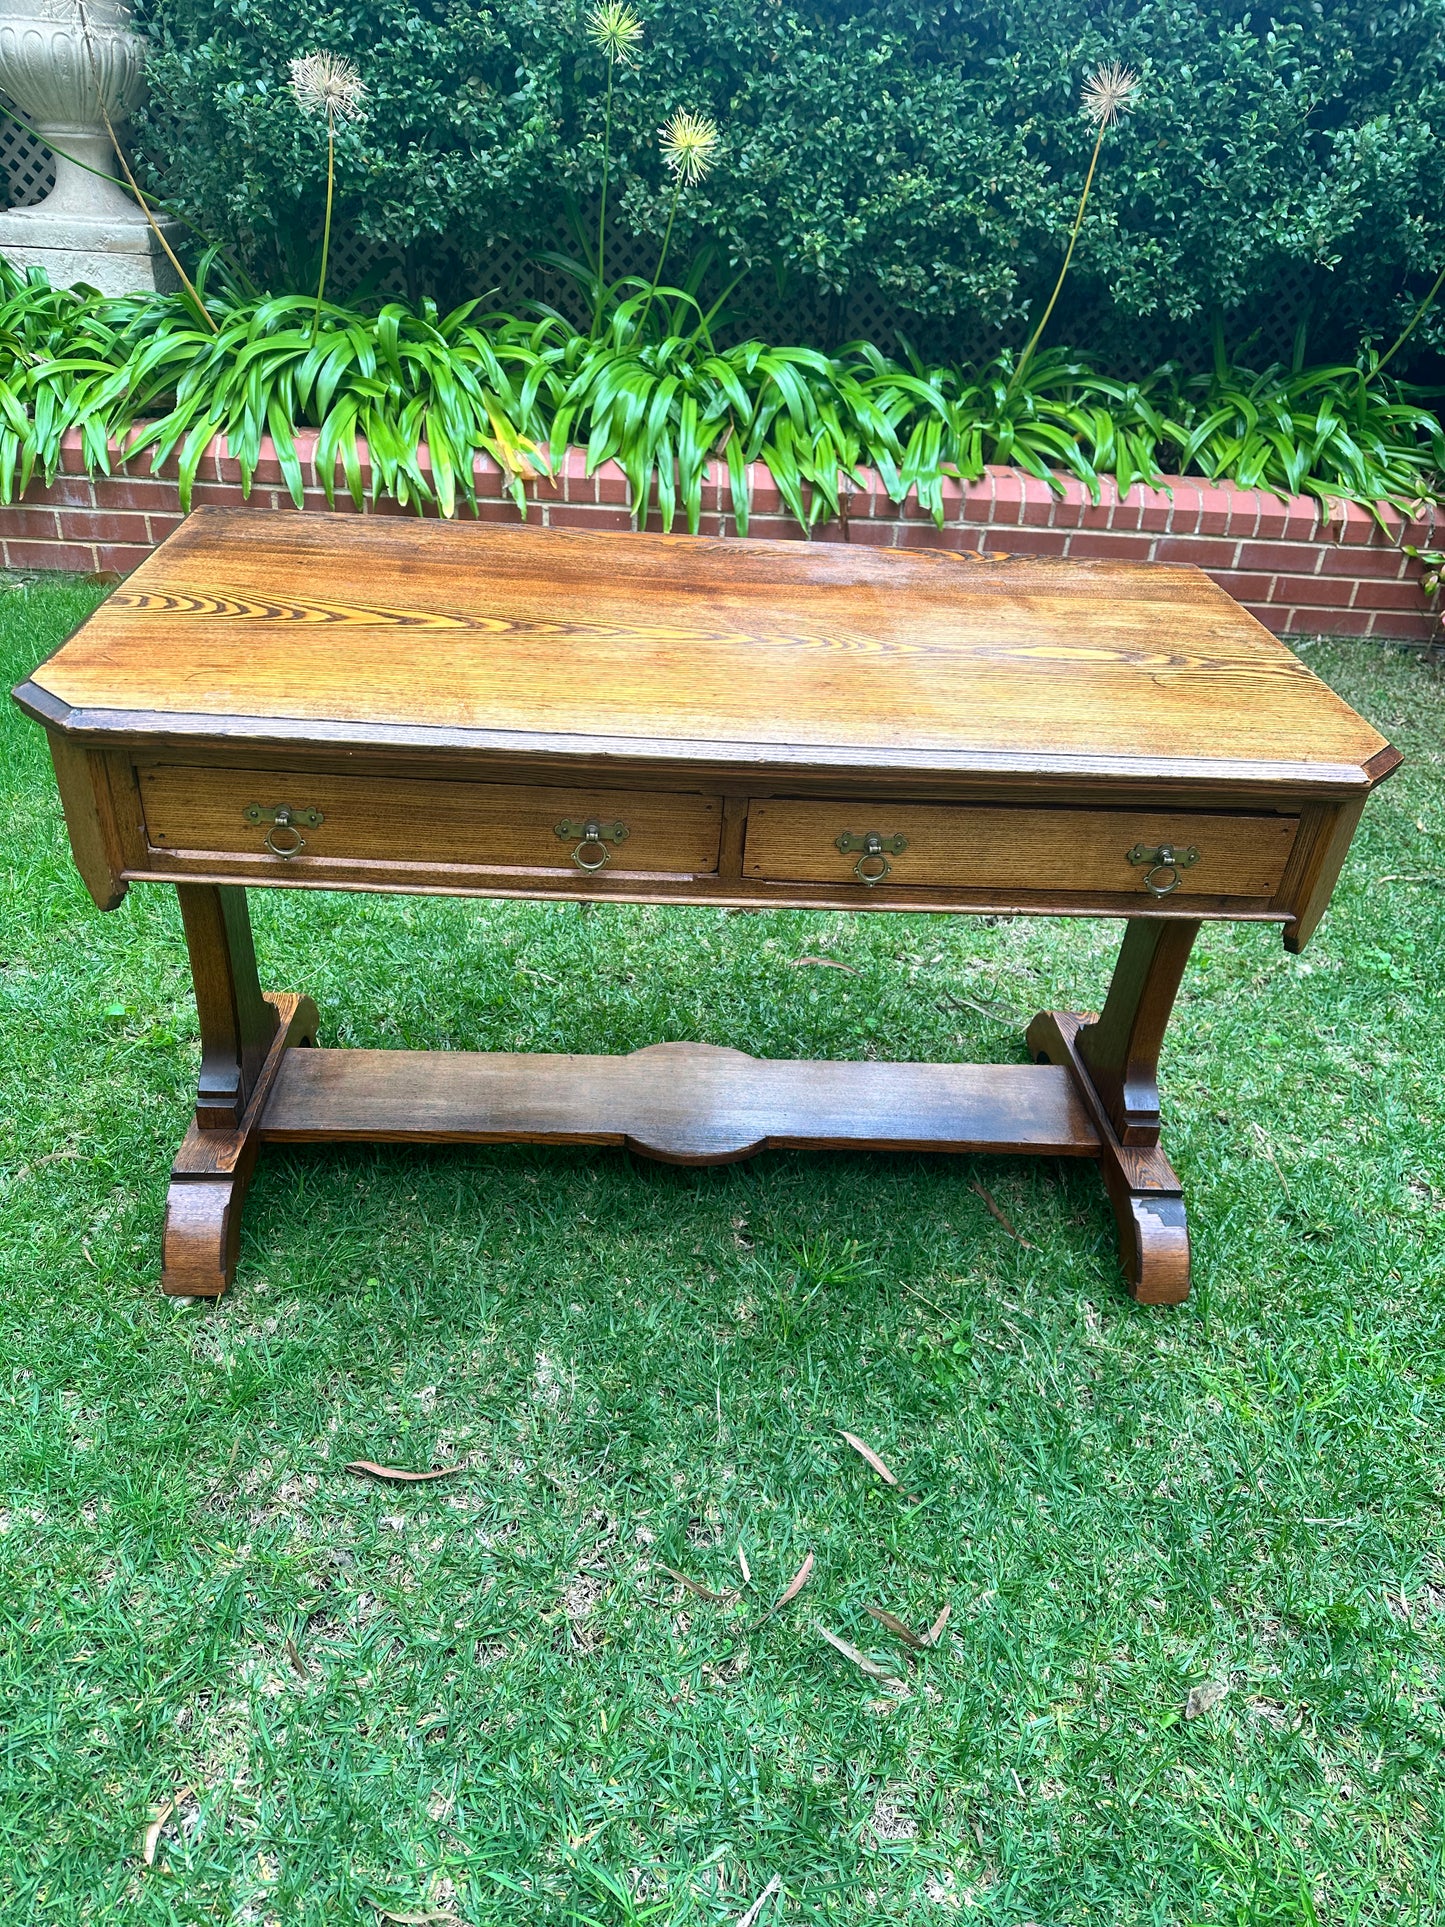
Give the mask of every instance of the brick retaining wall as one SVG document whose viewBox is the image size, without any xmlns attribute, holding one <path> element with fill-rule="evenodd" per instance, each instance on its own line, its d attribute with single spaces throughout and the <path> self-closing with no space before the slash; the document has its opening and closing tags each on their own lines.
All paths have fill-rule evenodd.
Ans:
<svg viewBox="0 0 1445 1927">
<path fill-rule="evenodd" d="M 1330 633 L 1425 643 L 1438 629 L 1420 582 L 1420 566 L 1402 553 L 1402 540 L 1425 547 L 1443 539 L 1430 524 L 1407 525 L 1387 513 L 1388 535 L 1363 508 L 1341 504 L 1343 517 L 1321 530 L 1314 502 L 1176 478 L 1164 489 L 1133 488 L 1124 500 L 1106 478 L 1096 505 L 1082 484 L 1067 480 L 1062 495 L 1016 470 L 997 467 L 975 484 L 944 483 L 945 526 L 939 530 L 911 499 L 900 509 L 890 502 L 877 479 L 850 494 L 847 517 L 815 532 L 815 539 L 900 546 L 1197 563 L 1277 634 Z M 147 454 L 96 479 L 86 474 L 77 434 L 67 438 L 62 470 L 48 487 L 36 480 L 18 504 L 0 507 L 0 554 L 8 568 L 129 572 L 181 520 L 174 466 L 152 476 Z M 561 476 L 529 484 L 529 518 L 541 525 L 625 529 L 631 526 L 628 486 L 614 463 L 587 478 L 583 451 L 571 449 Z M 207 451 L 193 495 L 194 505 L 242 506 L 239 469 L 218 438 Z M 766 469 L 754 469 L 752 535 L 800 538 Z M 273 449 L 266 443 L 249 498 L 252 506 L 293 509 Z M 704 493 L 703 534 L 733 534 L 724 465 L 716 463 Z M 476 468 L 482 519 L 517 519 L 496 466 L 482 458 Z M 327 508 L 312 465 L 315 434 L 296 437 L 306 478 L 305 509 Z M 366 512 L 410 514 L 384 500 Z M 338 487 L 338 508 L 352 509 Z"/>
</svg>

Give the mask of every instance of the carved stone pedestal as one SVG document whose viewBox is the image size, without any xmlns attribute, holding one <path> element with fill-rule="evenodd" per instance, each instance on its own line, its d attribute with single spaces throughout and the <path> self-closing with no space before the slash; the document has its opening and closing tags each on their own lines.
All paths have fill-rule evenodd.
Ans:
<svg viewBox="0 0 1445 1927">
<path fill-rule="evenodd" d="M 176 287 L 176 274 L 139 206 L 116 177 L 115 154 L 100 105 L 118 130 L 143 96 L 144 41 L 130 30 L 130 8 L 120 0 L 0 0 L 0 86 L 56 154 L 56 186 L 39 204 L 0 214 L 0 249 L 20 272 L 42 266 L 54 286 L 90 285 L 112 294 Z M 169 243 L 175 245 L 176 224 L 162 221 Z"/>
</svg>

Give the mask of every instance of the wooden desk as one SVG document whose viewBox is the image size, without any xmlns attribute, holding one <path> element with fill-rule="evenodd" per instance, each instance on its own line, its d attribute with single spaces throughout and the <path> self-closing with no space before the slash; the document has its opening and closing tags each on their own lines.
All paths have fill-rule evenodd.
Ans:
<svg viewBox="0 0 1445 1927">
<path fill-rule="evenodd" d="M 1157 1060 L 1168 1014 L 1201 919 L 1276 921 L 1298 951 L 1323 913 L 1369 789 L 1399 763 L 1398 753 L 1196 569 L 884 551 L 857 546 L 590 534 L 385 518 L 199 511 L 15 695 L 48 731 L 77 865 L 98 906 L 112 909 L 134 879 L 176 884 L 195 978 L 203 1048 L 196 1116 L 175 1161 L 165 1227 L 164 1290 L 218 1296 L 233 1277 L 243 1193 L 261 1143 L 355 1140 L 617 1144 L 676 1163 L 724 1163 L 772 1146 L 1023 1152 L 1098 1159 L 1118 1219 L 1125 1276 L 1140 1300 L 1178 1302 L 1188 1291 L 1188 1243 L 1180 1185 L 1159 1147 Z M 1045 1012 L 1028 1027 L 1028 1066 L 759 1062 L 743 1053 L 668 1041 L 620 1058 L 318 1050 L 310 1000 L 260 992 L 246 907 L 246 886 L 895 911 L 1114 916 L 1129 920 L 1100 1018 Z"/>
</svg>

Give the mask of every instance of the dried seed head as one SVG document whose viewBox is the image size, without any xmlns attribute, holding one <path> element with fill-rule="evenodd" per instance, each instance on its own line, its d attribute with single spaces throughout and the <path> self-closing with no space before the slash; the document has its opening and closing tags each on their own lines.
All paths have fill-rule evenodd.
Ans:
<svg viewBox="0 0 1445 1927">
<path fill-rule="evenodd" d="M 1138 75 L 1132 70 L 1117 63 L 1099 66 L 1085 83 L 1083 97 L 1085 115 L 1094 126 L 1104 128 L 1113 124 L 1132 107 L 1134 95 L 1140 84 Z"/>
<path fill-rule="evenodd" d="M 720 140 L 719 131 L 711 119 L 678 109 L 659 132 L 664 161 L 683 185 L 692 185 L 703 179 L 712 166 Z"/>
<path fill-rule="evenodd" d="M 324 114 L 330 124 L 359 117 L 367 90 L 352 62 L 343 57 L 324 52 L 294 58 L 290 63 L 290 87 L 298 105 L 304 112 Z"/>
<path fill-rule="evenodd" d="M 626 65 L 643 33 L 642 21 L 626 0 L 602 0 L 588 12 L 585 25 L 587 35 L 608 60 Z"/>
</svg>

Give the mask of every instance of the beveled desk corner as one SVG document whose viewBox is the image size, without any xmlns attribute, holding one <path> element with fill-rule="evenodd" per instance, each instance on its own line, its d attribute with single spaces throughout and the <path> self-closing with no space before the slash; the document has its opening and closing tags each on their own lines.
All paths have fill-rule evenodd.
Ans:
<svg viewBox="0 0 1445 1927">
<path fill-rule="evenodd" d="M 1189 1248 L 1181 1186 L 1159 1146 L 1158 1057 L 1171 1006 L 1203 920 L 1275 921 L 1297 951 L 1323 915 L 1368 793 L 1400 756 L 1206 576 L 1190 567 L 1098 563 L 336 516 L 199 510 L 14 695 L 48 733 L 77 867 L 98 906 L 113 909 L 133 880 L 176 885 L 195 982 L 203 1051 L 195 1117 L 173 1166 L 164 1237 L 164 1290 L 217 1297 L 233 1279 L 244 1189 L 262 1143 L 349 1140 L 620 1145 L 679 1164 L 725 1163 L 769 1147 L 1004 1151 L 1097 1159 L 1117 1218 L 1125 1276 L 1139 1300 L 1177 1303 L 1189 1290 Z M 1028 1065 L 779 1062 L 677 1041 L 614 1057 L 321 1050 L 310 1000 L 260 991 L 246 904 L 247 886 L 853 910 L 1108 916 L 1127 920 L 1120 957 L 1098 1018 L 1042 1012 L 1027 1029 Z"/>
</svg>

